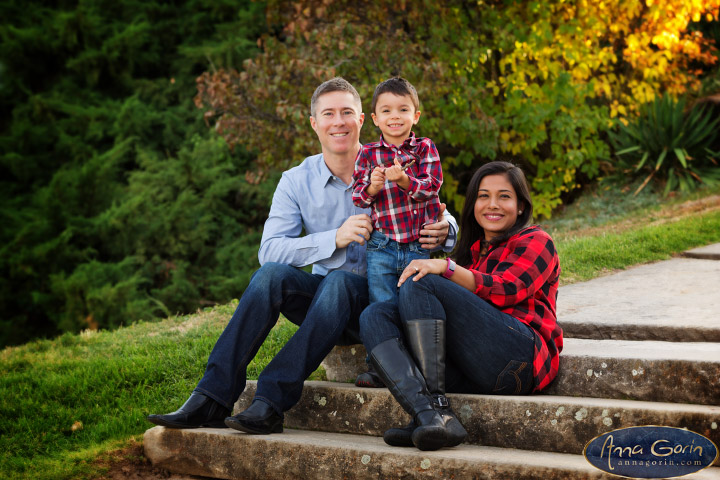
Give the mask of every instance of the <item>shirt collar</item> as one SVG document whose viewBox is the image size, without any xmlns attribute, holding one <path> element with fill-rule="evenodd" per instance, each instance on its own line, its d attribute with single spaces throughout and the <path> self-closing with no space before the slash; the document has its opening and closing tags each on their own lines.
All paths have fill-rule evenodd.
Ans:
<svg viewBox="0 0 720 480">
<path fill-rule="evenodd" d="M 410 149 L 414 148 L 417 144 L 416 138 L 414 133 L 412 130 L 409 136 L 403 143 L 403 144 L 396 148 L 400 149 Z M 393 146 L 385 141 L 383 136 L 381 135 L 379 144 L 386 148 L 394 148 Z"/>
<path fill-rule="evenodd" d="M 347 185 L 340 178 L 335 176 L 330 170 L 324 160 L 324 156 L 320 153 L 320 161 L 318 166 L 319 172 L 318 178 L 324 188 L 333 181 L 335 180 L 341 184 L 347 189 L 352 188 L 353 184 Z"/>
<path fill-rule="evenodd" d="M 329 169 L 324 160 L 324 156 L 320 153 L 320 161 L 318 166 L 319 168 L 319 177 L 324 187 L 326 185 L 335 177 Z"/>
</svg>

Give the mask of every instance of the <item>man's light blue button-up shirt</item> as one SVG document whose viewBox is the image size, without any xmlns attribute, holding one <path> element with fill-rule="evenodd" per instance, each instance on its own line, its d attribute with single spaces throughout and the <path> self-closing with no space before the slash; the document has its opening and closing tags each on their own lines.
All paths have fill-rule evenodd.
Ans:
<svg viewBox="0 0 720 480">
<path fill-rule="evenodd" d="M 347 185 L 338 177 L 334 176 L 325 163 L 322 154 L 307 157 L 299 166 L 284 172 L 274 194 L 268 219 L 265 223 L 258 257 L 261 265 L 267 262 L 277 262 L 299 267 L 313 265 L 312 273 L 324 275 L 335 269 L 342 269 L 366 276 L 365 246 L 354 241 L 344 248 L 337 248 L 335 243 L 337 230 L 351 215 L 370 214 L 369 209 L 357 207 L 352 202 L 352 185 Z M 454 245 L 457 228 L 454 218 L 445 213 L 451 228 L 443 250 L 450 251 Z"/>
</svg>

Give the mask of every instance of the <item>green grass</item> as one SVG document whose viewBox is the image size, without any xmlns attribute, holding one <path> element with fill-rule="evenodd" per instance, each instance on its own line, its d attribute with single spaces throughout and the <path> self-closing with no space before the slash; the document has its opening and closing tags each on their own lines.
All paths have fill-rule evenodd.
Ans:
<svg viewBox="0 0 720 480">
<path fill-rule="evenodd" d="M 77 335 L 67 334 L 53 340 L 44 340 L 4 349 L 0 356 L 0 478 L 52 479 L 89 478 L 100 473 L 92 461 L 102 452 L 119 447 L 151 426 L 144 418 L 146 414 L 164 412 L 180 406 L 201 376 L 209 353 L 235 307 L 236 302 L 193 315 L 169 319 L 159 323 L 142 323 L 110 332 L 87 332 Z M 273 330 L 248 370 L 248 376 L 254 378 L 297 327 L 283 319 Z"/>
<path fill-rule="evenodd" d="M 151 426 L 144 418 L 147 413 L 167 412 L 180 406 L 201 376 L 213 345 L 234 310 L 237 302 L 191 315 L 173 318 L 154 323 L 141 323 L 110 332 L 87 332 L 77 335 L 66 334 L 53 340 L 43 340 L 0 350 L 0 478 L 37 479 L 79 479 L 96 477 L 105 468 L 94 462 L 102 453 L 125 446 Z M 563 284 L 585 280 L 636 264 L 665 259 L 683 250 L 720 241 L 720 209 L 705 206 L 697 211 L 688 207 L 693 200 L 714 199 L 715 191 L 707 191 L 696 196 L 665 200 L 657 206 L 658 198 L 617 200 L 612 193 L 602 192 L 584 197 L 579 207 L 575 206 L 545 225 L 556 240 L 561 259 Z M 254 379 L 297 327 L 282 318 L 248 369 L 248 377 Z M 323 378 L 323 372 L 319 369 L 312 378 Z"/>
<path fill-rule="evenodd" d="M 674 253 L 720 241 L 720 209 L 684 218 L 671 222 L 648 225 L 618 233 L 605 233 L 601 235 L 575 237 L 571 236 L 560 236 L 556 241 L 562 269 L 561 284 L 565 284 L 588 280 L 609 272 L 633 265 L 660 260 L 669 259 Z"/>
</svg>

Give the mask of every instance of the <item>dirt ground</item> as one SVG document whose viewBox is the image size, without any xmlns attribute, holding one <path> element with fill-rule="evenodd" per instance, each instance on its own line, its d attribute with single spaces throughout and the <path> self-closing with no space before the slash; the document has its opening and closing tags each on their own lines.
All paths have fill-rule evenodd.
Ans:
<svg viewBox="0 0 720 480">
<path fill-rule="evenodd" d="M 95 477 L 94 480 L 214 480 L 207 477 L 184 475 L 172 473 L 162 469 L 153 467 L 149 460 L 144 455 L 142 444 L 134 440 L 130 446 L 116 451 L 108 452 L 96 461 L 97 466 L 109 468 L 107 472 L 104 476 Z"/>
</svg>

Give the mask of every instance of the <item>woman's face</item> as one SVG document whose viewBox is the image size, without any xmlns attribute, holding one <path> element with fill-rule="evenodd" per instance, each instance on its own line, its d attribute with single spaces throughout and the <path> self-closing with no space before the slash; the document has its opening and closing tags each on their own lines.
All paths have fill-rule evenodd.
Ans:
<svg viewBox="0 0 720 480">
<path fill-rule="evenodd" d="M 486 240 L 490 240 L 504 233 L 514 225 L 521 209 L 518 204 L 516 192 L 505 174 L 497 174 L 485 176 L 481 181 L 474 209 L 475 219 L 484 231 Z"/>
</svg>

